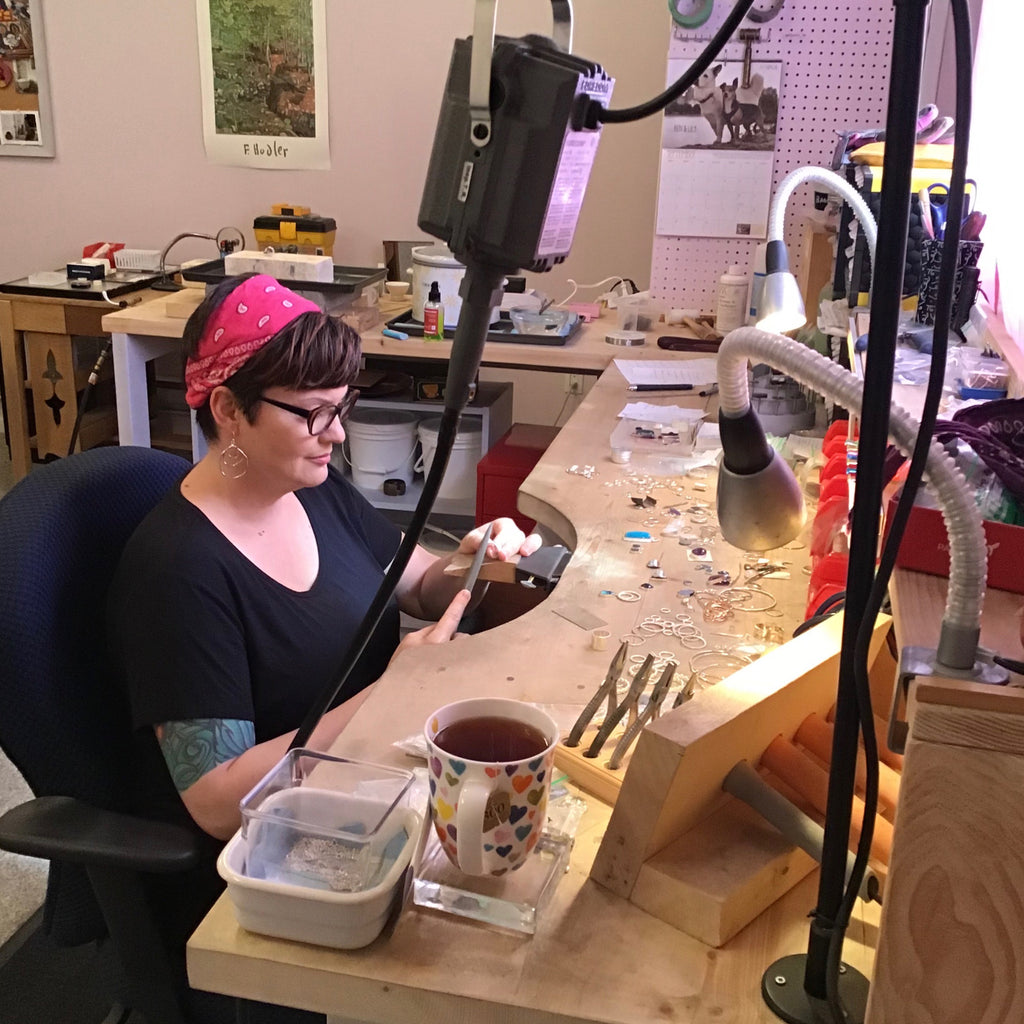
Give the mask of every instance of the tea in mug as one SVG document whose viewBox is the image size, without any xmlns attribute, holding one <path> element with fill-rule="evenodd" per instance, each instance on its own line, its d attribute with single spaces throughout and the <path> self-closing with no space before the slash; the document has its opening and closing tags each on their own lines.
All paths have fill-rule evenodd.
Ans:
<svg viewBox="0 0 1024 1024">
<path fill-rule="evenodd" d="M 499 716 L 479 716 L 460 719 L 441 729 L 434 737 L 434 743 L 448 754 L 471 761 L 494 763 L 506 763 L 526 761 L 542 753 L 551 742 L 538 728 L 523 722 Z"/>
</svg>

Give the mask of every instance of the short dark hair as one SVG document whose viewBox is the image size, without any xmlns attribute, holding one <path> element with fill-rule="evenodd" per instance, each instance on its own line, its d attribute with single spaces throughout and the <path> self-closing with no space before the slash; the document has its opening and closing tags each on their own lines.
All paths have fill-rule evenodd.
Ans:
<svg viewBox="0 0 1024 1024">
<path fill-rule="evenodd" d="M 360 338 L 356 331 L 337 317 L 321 312 L 309 311 L 299 315 L 276 334 L 232 375 L 223 382 L 231 391 L 243 414 L 250 423 L 254 421 L 259 398 L 266 389 L 274 386 L 297 390 L 340 387 L 352 384 L 358 374 L 360 359 Z M 240 283 L 254 275 L 248 274 L 224 279 L 208 292 L 185 325 L 183 339 L 186 359 L 196 359 L 208 320 Z M 196 411 L 197 422 L 208 442 L 217 439 L 217 430 L 207 398 Z"/>
</svg>

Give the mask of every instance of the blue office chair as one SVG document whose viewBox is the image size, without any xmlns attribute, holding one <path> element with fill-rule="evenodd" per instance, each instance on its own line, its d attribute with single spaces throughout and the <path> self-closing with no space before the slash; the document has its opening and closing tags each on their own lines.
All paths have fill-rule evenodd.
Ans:
<svg viewBox="0 0 1024 1024">
<path fill-rule="evenodd" d="M 51 860 L 43 926 L 56 943 L 67 946 L 110 937 L 127 980 L 131 1002 L 151 1024 L 186 1024 L 188 992 L 183 961 L 170 953 L 146 897 L 146 875 L 186 872 L 198 863 L 201 851 L 196 837 L 186 829 L 128 814 L 125 766 L 129 763 L 130 723 L 126 700 L 113 681 L 107 661 L 104 621 L 106 593 L 123 546 L 139 522 L 185 473 L 189 464 L 181 457 L 146 448 L 96 448 L 35 470 L 0 501 L 0 746 L 25 778 L 36 798 L 0 816 L 0 849 Z"/>
</svg>

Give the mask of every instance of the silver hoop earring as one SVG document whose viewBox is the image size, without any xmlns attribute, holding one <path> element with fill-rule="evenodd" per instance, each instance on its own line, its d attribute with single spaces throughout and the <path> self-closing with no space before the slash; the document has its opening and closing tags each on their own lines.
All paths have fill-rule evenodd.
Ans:
<svg viewBox="0 0 1024 1024">
<path fill-rule="evenodd" d="M 242 448 L 238 446 L 233 435 L 229 445 L 221 451 L 219 458 L 219 470 L 222 476 L 229 479 L 239 479 L 245 476 L 248 466 L 248 457 Z"/>
</svg>

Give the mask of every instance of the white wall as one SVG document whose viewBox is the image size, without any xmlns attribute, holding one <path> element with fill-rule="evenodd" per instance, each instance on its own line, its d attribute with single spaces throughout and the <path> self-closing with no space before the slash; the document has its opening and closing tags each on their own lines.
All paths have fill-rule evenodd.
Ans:
<svg viewBox="0 0 1024 1024">
<path fill-rule="evenodd" d="M 0 281 L 59 266 L 89 242 L 114 239 L 134 247 L 160 248 L 182 230 L 212 233 L 229 224 L 244 229 L 251 243 L 251 221 L 276 202 L 301 203 L 338 220 L 335 262 L 376 266 L 384 238 L 420 238 L 416 218 L 453 38 L 472 33 L 473 0 L 327 0 L 332 170 L 319 172 L 265 171 L 208 164 L 202 142 L 195 6 L 190 0 L 104 0 L 99 4 L 46 0 L 45 17 L 57 154 L 54 159 L 1 158 Z M 558 299 L 568 293 L 564 280 L 595 281 L 611 273 L 627 273 L 643 288 L 649 279 L 657 174 L 659 119 L 606 128 L 572 253 L 565 265 L 535 282 Z M 576 0 L 575 52 L 601 63 L 617 79 L 615 107 L 639 102 L 663 90 L 670 20 L 663 0 Z M 559 375 L 533 375 L 517 396 L 517 419 L 551 423 L 565 394 Z M 551 5 L 544 0 L 507 0 L 498 6 L 500 33 L 551 32 Z M 213 255 L 211 243 L 187 241 L 175 247 L 172 260 Z M 502 370 L 489 376 L 510 379 Z"/>
</svg>

